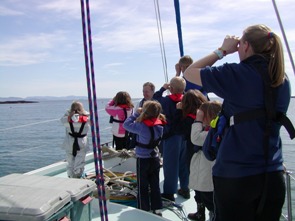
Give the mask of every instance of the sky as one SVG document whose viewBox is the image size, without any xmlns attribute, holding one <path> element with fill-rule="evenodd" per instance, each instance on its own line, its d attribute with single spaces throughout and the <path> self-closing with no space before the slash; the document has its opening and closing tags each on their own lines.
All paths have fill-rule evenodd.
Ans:
<svg viewBox="0 0 295 221">
<path fill-rule="evenodd" d="M 87 86 L 83 44 L 80 0 L 53 0 L 49 1 L 31 0 L 0 0 L 0 97 L 57 96 L 66 96 L 70 95 L 87 96 Z M 175 65 L 180 57 L 174 7 L 174 0 L 163 0 L 158 2 L 159 6 L 164 44 L 165 57 L 162 57 L 159 38 L 154 4 L 157 0 L 90 0 L 90 6 L 96 91 L 97 98 L 112 98 L 119 91 L 128 91 L 132 98 L 142 98 L 142 86 L 144 82 L 150 81 L 154 83 L 157 91 L 165 82 L 165 72 L 170 80 L 175 74 Z M 224 38 L 227 34 L 241 36 L 243 31 L 247 26 L 260 23 L 268 26 L 281 37 L 283 36 L 276 16 L 272 0 L 212 0 L 208 1 L 190 0 L 180 0 L 180 9 L 184 50 L 184 54 L 189 55 L 196 60 L 206 55 L 221 46 Z M 295 7 L 294 0 L 276 0 L 292 56 L 294 56 L 295 46 Z M 295 95 L 295 78 L 283 37 L 286 71 L 292 83 L 292 94 Z M 219 65 L 228 62 L 240 62 L 237 53 L 227 56 L 215 64 Z M 162 59 L 166 60 L 167 70 L 163 64 Z"/>
</svg>

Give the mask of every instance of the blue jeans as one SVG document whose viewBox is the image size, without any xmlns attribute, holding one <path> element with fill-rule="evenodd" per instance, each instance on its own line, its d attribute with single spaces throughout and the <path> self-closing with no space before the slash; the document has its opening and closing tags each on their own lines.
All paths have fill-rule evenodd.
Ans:
<svg viewBox="0 0 295 221">
<path fill-rule="evenodd" d="M 187 160 L 188 160 L 187 153 L 186 141 L 184 140 L 183 136 L 179 135 L 174 135 L 162 141 L 163 143 L 163 166 L 164 178 L 163 193 L 168 194 L 173 194 L 177 192 L 178 182 L 178 177 L 180 182 L 180 188 L 184 190 L 188 190 L 189 174 L 189 170 Z"/>
</svg>

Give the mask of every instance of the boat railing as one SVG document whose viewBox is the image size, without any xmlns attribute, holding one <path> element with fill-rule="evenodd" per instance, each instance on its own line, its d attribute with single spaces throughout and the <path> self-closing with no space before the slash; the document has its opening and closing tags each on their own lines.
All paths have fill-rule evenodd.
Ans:
<svg viewBox="0 0 295 221">
<path fill-rule="evenodd" d="M 292 177 L 292 172 L 288 171 L 286 171 L 286 200 L 287 214 L 284 214 L 282 213 L 284 220 L 291 221 L 293 220 L 292 211 L 292 204 L 291 187 L 291 180 L 295 181 L 295 177 L 293 175 Z"/>
</svg>

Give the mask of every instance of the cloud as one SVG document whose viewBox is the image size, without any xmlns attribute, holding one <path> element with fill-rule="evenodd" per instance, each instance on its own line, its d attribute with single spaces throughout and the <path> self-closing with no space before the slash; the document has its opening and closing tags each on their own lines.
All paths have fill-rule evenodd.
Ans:
<svg viewBox="0 0 295 221">
<path fill-rule="evenodd" d="M 57 32 L 50 34 L 46 33 L 42 33 L 35 35 L 30 35 L 28 34 L 21 37 L 19 36 L 5 41 L 0 43 L 0 66 L 13 66 L 24 65 L 35 64 L 49 60 L 46 59 L 50 58 L 51 50 L 57 47 L 65 38 L 63 32 Z"/>
<path fill-rule="evenodd" d="M 16 16 L 23 15 L 23 12 L 9 8 L 10 7 L 0 6 L 0 16 Z"/>
</svg>

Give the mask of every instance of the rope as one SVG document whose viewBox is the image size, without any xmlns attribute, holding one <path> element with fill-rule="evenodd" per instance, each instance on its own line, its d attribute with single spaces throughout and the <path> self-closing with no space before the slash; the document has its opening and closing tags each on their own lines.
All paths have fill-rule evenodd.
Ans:
<svg viewBox="0 0 295 221">
<path fill-rule="evenodd" d="M 283 26 L 278 10 L 276 4 L 275 0 L 272 0 L 273 4 L 276 14 L 280 27 L 281 31 L 282 32 L 285 43 L 288 53 L 292 68 L 293 68 L 293 72 L 295 76 L 295 68 L 293 59 L 292 55 L 287 39 Z"/>
<path fill-rule="evenodd" d="M 181 21 L 180 11 L 179 0 L 174 0 L 174 4 L 175 10 L 176 20 L 178 35 L 179 46 L 180 56 L 181 58 L 184 55 L 183 44 L 182 36 Z"/>
<path fill-rule="evenodd" d="M 158 32 L 160 47 L 162 59 L 163 68 L 164 74 L 165 82 L 168 82 L 167 64 L 165 49 L 163 35 L 162 31 L 161 18 L 160 13 L 158 0 L 154 0 L 154 4 L 156 17 Z"/>
<path fill-rule="evenodd" d="M 83 35 L 84 49 L 85 61 L 86 75 L 88 92 L 88 96 L 90 115 L 92 136 L 93 150 L 95 167 L 96 175 L 96 180 L 100 210 L 101 221 L 108 220 L 105 192 L 103 173 L 100 143 L 99 128 L 98 119 L 97 104 L 95 83 L 94 68 L 92 47 L 91 30 L 90 15 L 89 4 L 89 0 L 86 0 L 87 25 L 88 29 L 88 43 L 87 38 L 85 16 L 85 11 L 84 0 L 81 0 L 81 12 Z M 90 79 L 89 69 L 89 65 L 88 52 L 90 56 L 91 76 L 91 80 Z M 95 121 L 93 118 L 93 107 L 91 94 L 93 97 L 94 105 Z M 89 51 L 88 49 L 87 42 L 89 46 Z M 92 79 L 92 86 L 90 83 Z M 94 122 L 95 124 L 95 130 L 94 130 Z M 98 167 L 98 160 L 100 165 Z M 97 140 L 94 140 L 96 136 Z"/>
</svg>

